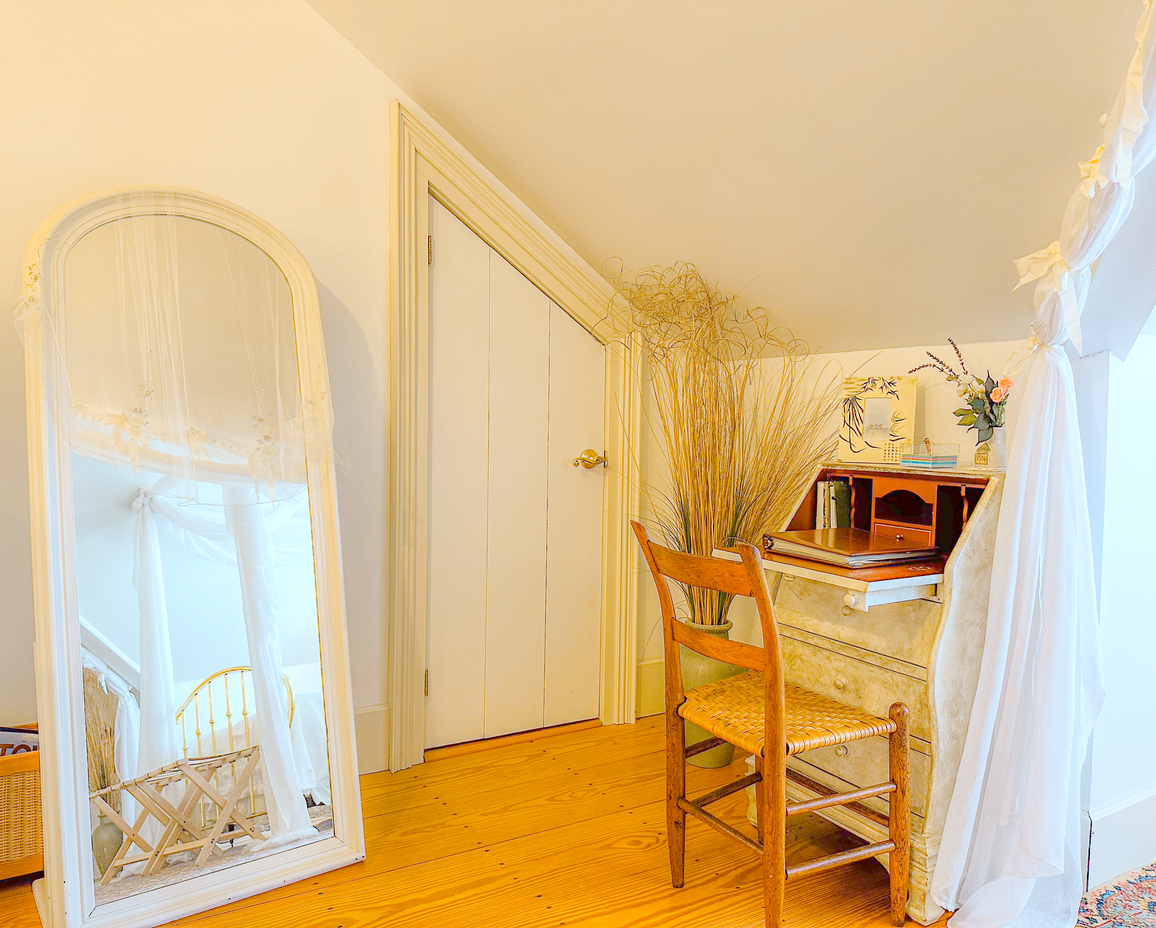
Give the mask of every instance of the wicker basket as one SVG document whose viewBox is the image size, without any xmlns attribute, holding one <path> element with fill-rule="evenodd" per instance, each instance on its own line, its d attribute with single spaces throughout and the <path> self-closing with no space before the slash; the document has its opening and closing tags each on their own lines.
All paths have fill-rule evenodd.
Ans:
<svg viewBox="0 0 1156 928">
<path fill-rule="evenodd" d="M 39 751 L 34 751 L 0 757 L 0 880 L 43 870 L 43 845 Z"/>
</svg>

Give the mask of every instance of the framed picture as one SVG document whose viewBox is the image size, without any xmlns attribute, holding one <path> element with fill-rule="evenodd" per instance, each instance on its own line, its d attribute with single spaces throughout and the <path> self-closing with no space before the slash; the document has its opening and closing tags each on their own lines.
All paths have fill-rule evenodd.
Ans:
<svg viewBox="0 0 1156 928">
<path fill-rule="evenodd" d="M 844 380 L 838 457 L 841 462 L 900 463 L 900 451 L 903 444 L 913 442 L 915 425 L 916 376 L 849 377 Z"/>
</svg>

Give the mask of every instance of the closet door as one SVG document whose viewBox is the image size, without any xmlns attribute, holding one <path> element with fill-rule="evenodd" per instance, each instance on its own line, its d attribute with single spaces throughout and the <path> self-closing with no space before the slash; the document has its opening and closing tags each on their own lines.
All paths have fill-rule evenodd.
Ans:
<svg viewBox="0 0 1156 928">
<path fill-rule="evenodd" d="M 429 228 L 438 241 L 439 261 L 430 268 L 429 511 L 427 661 L 426 746 L 474 740 L 484 728 L 484 701 L 488 550 L 487 470 L 489 465 L 488 396 L 489 290 L 490 248 L 451 213 L 431 202 Z"/>
<path fill-rule="evenodd" d="M 602 453 L 604 436 L 604 359 L 602 346 L 495 251 L 431 197 L 430 220 L 434 259 L 430 269 L 430 460 L 427 748 L 595 717 L 598 713 L 601 594 L 601 520 L 603 468 L 573 467 L 573 459 L 588 447 Z"/>
<path fill-rule="evenodd" d="M 550 382 L 550 300 L 496 252 L 490 249 L 488 576 L 485 661 L 485 737 L 543 727 L 543 673 L 545 646 L 547 471 Z"/>
</svg>

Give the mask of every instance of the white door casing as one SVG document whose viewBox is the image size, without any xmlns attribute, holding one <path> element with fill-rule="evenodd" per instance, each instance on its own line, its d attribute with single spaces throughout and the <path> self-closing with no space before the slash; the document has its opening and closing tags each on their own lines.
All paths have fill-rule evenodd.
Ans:
<svg viewBox="0 0 1156 928">
<path fill-rule="evenodd" d="M 631 452 L 641 428 L 639 366 L 631 363 L 632 347 L 610 338 L 600 326 L 614 297 L 612 288 L 455 144 L 428 129 L 396 100 L 391 106 L 390 225 L 389 412 L 388 538 L 388 752 L 391 771 L 421 762 L 425 739 L 424 688 L 428 602 L 429 429 L 428 198 L 431 194 L 605 346 L 605 448 L 611 462 L 603 482 L 599 658 L 600 662 L 599 716 L 604 724 L 634 721 L 636 660 L 635 578 L 637 555 L 628 520 L 638 512 L 638 472 Z"/>
</svg>

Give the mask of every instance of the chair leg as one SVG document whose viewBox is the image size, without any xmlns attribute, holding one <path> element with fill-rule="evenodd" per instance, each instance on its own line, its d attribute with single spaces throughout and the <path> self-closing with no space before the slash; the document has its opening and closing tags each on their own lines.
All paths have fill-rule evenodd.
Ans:
<svg viewBox="0 0 1156 928">
<path fill-rule="evenodd" d="M 678 799 L 685 798 L 686 788 L 685 727 L 683 718 L 675 712 L 668 712 L 666 728 L 667 738 L 666 754 L 667 772 L 667 834 L 672 887 L 681 888 L 684 884 L 685 852 L 685 828 L 686 812 L 678 806 Z"/>
<path fill-rule="evenodd" d="M 889 836 L 896 846 L 890 853 L 890 881 L 891 913 L 894 924 L 900 926 L 904 924 L 906 917 L 910 856 L 910 794 L 909 711 L 906 705 L 897 702 L 890 707 L 889 717 L 896 723 L 896 729 L 889 737 L 889 756 L 890 778 L 897 786 L 890 799 Z"/>
<path fill-rule="evenodd" d="M 761 762 L 762 776 L 757 789 L 761 806 L 759 813 L 763 845 L 763 871 L 765 928 L 782 928 L 782 914 L 786 875 L 785 852 L 786 809 L 785 770 L 785 754 L 781 748 L 776 757 L 764 756 Z"/>
<path fill-rule="evenodd" d="M 764 814 L 763 785 L 762 778 L 755 783 L 756 825 L 757 833 L 760 842 L 765 842 L 765 832 L 764 828 L 765 822 Z M 762 772 L 762 758 L 757 754 L 753 755 L 755 763 L 755 772 L 759 773 L 761 778 Z"/>
</svg>

